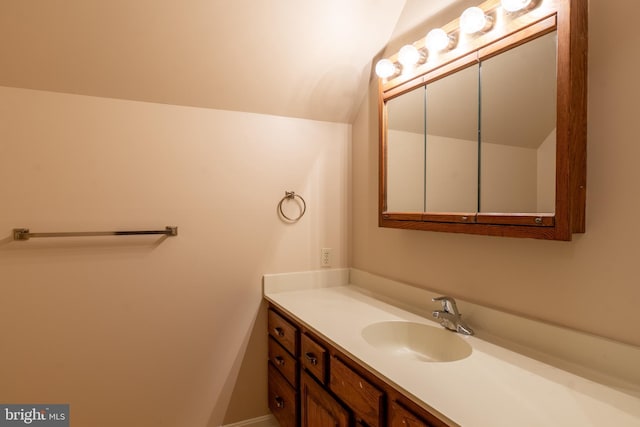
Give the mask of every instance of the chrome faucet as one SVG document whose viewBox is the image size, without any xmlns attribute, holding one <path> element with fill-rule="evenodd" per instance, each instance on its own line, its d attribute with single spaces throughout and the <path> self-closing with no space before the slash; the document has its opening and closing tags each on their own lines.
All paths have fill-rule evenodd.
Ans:
<svg viewBox="0 0 640 427">
<path fill-rule="evenodd" d="M 440 301 L 442 304 L 442 310 L 434 311 L 432 313 L 433 317 L 438 319 L 441 325 L 447 329 L 466 335 L 473 335 L 474 331 L 461 319 L 461 315 L 458 311 L 456 303 L 452 297 L 446 296 L 432 298 L 432 301 Z"/>
</svg>

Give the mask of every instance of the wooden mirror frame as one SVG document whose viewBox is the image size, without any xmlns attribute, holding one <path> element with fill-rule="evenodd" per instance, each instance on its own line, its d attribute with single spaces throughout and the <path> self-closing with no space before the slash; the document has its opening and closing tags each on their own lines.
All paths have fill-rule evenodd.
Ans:
<svg viewBox="0 0 640 427">
<path fill-rule="evenodd" d="M 412 72 L 379 80 L 379 226 L 393 228 L 558 240 L 570 241 L 573 233 L 585 233 L 587 106 L 587 52 L 588 0 L 533 0 L 533 5 L 526 10 L 504 16 L 498 0 L 489 0 L 478 6 L 496 21 L 498 13 L 502 15 L 500 25 L 479 35 L 470 37 L 454 49 L 439 55 L 437 61 L 429 61 L 416 67 Z M 557 76 L 556 197 L 554 214 L 516 213 L 491 213 L 389 212 L 386 208 L 387 180 L 387 125 L 386 102 L 411 90 L 451 74 L 475 62 L 479 62 L 557 29 Z M 459 19 L 441 27 L 448 33 L 459 32 Z M 425 47 L 422 40 L 413 44 L 418 48 Z M 396 55 L 390 61 L 398 60 Z"/>
</svg>

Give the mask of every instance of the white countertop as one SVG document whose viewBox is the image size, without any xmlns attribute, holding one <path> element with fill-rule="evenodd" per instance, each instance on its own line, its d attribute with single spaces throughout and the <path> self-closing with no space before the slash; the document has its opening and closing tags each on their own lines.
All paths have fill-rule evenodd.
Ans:
<svg viewBox="0 0 640 427">
<path fill-rule="evenodd" d="M 320 335 L 339 349 L 410 396 L 427 409 L 463 426 L 495 427 L 504 426 L 532 427 L 551 426 L 598 426 L 640 426 L 640 401 L 638 397 L 578 376 L 474 337 L 463 337 L 474 349 L 468 358 L 452 362 L 427 362 L 398 357 L 376 348 L 365 341 L 361 334 L 362 329 L 375 322 L 405 320 L 440 327 L 437 323 L 372 297 L 369 293 L 355 286 L 322 287 L 304 290 L 269 290 L 265 285 L 265 298 Z"/>
</svg>

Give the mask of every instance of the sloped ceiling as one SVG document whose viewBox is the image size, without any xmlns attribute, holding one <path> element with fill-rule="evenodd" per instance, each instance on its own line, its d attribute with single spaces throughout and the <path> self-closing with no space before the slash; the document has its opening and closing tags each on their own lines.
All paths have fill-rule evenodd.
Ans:
<svg viewBox="0 0 640 427">
<path fill-rule="evenodd" d="M 171 104 L 263 113 L 330 121 L 348 122 L 364 93 L 371 75 L 371 61 L 397 32 L 399 18 L 405 27 L 436 13 L 457 0 L 97 0 L 2 0 L 0 14 L 0 85 Z M 420 18 L 413 12 L 401 18 L 406 5 L 408 10 L 419 10 Z"/>
</svg>

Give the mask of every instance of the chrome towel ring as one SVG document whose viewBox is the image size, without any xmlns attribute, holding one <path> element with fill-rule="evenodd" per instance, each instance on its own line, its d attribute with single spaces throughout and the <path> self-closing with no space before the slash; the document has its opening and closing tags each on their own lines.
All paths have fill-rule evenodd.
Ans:
<svg viewBox="0 0 640 427">
<path fill-rule="evenodd" d="M 292 191 L 285 191 L 285 195 L 280 201 L 278 205 L 278 209 L 281 216 L 285 219 L 290 222 L 297 222 L 305 214 L 306 210 L 306 203 L 304 199 L 299 195 Z M 286 215 L 283 210 L 283 204 L 285 200 L 295 200 L 297 197 L 302 204 L 300 213 L 297 217 L 293 218 Z"/>
</svg>

